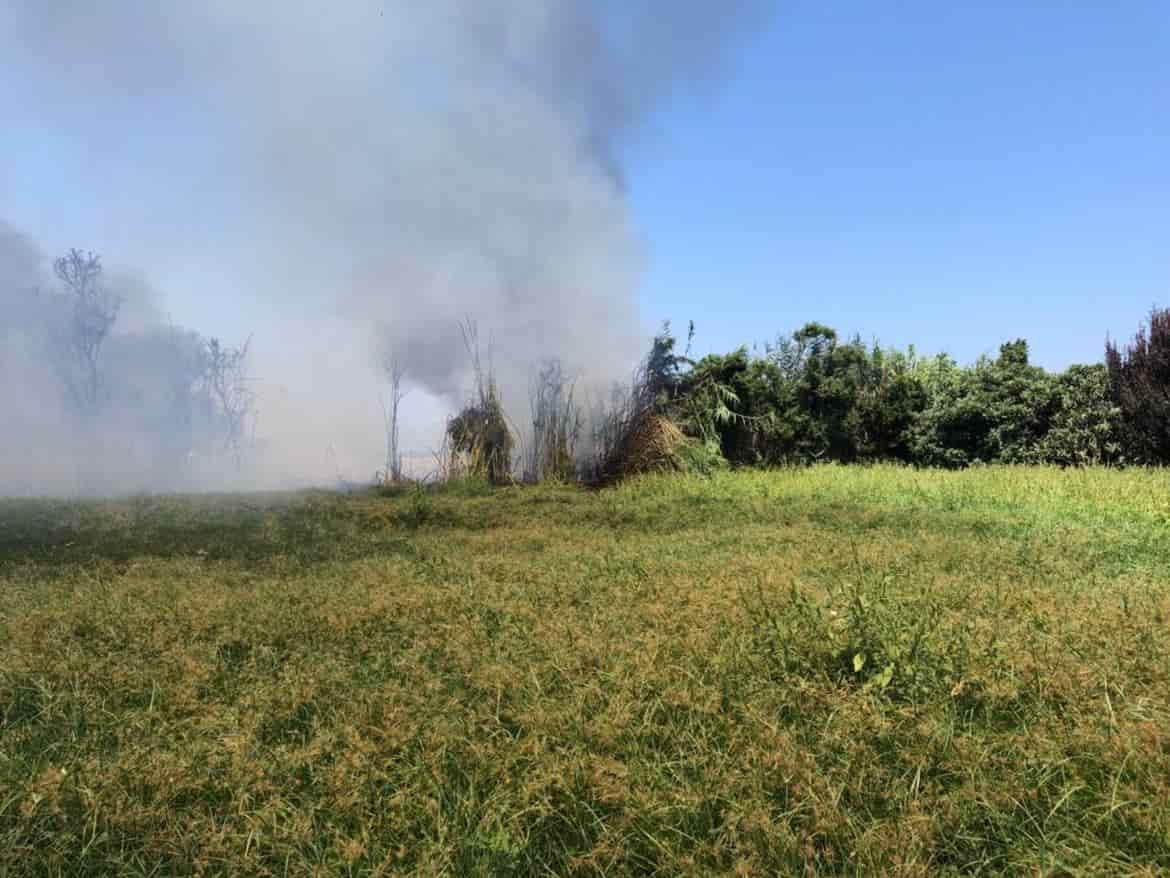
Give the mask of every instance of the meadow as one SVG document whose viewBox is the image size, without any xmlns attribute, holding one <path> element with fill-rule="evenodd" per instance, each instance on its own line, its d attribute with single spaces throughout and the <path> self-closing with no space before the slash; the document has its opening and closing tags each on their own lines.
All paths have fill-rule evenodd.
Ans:
<svg viewBox="0 0 1170 878">
<path fill-rule="evenodd" d="M 892 466 L 815 468 L 642 478 L 604 491 L 553 485 L 491 489 L 474 484 L 362 494 L 134 498 L 110 501 L 0 501 L 0 875 L 1149 875 L 1170 874 L 1170 475 L 1166 471 L 989 467 L 947 473 Z"/>
</svg>

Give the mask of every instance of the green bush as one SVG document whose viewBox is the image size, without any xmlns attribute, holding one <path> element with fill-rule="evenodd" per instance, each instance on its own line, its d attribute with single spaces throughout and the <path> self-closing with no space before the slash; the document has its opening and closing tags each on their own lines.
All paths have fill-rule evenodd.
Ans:
<svg viewBox="0 0 1170 878">
<path fill-rule="evenodd" d="M 971 369 L 960 369 L 947 358 L 939 358 L 931 365 L 926 382 L 929 402 L 911 429 L 909 441 L 914 462 L 924 465 L 957 467 L 979 462 L 1027 463 L 1041 459 L 1040 442 L 1047 432 L 1053 409 L 1053 380 L 1044 370 L 1029 363 L 1027 343 L 1021 339 L 1002 345 L 997 359 L 980 358 Z"/>
<path fill-rule="evenodd" d="M 707 476 L 728 468 L 728 462 L 722 454 L 717 442 L 688 439 L 679 446 L 675 453 L 681 471 Z"/>
<path fill-rule="evenodd" d="M 1053 408 L 1048 431 L 1039 442 L 1038 457 L 1044 462 L 1066 466 L 1099 464 L 1118 461 L 1120 457 L 1121 408 L 1111 398 L 1108 373 L 1105 365 L 1074 365 L 1056 377 L 1053 384 Z"/>
</svg>

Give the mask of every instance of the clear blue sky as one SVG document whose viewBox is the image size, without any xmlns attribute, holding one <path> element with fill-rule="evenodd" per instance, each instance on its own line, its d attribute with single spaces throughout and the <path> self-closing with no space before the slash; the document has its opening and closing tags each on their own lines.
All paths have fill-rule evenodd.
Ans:
<svg viewBox="0 0 1170 878">
<path fill-rule="evenodd" d="M 700 351 L 765 340 L 813 319 L 886 343 L 949 351 L 964 363 L 1018 335 L 1030 340 L 1035 361 L 1051 368 L 1100 359 L 1104 334 L 1129 335 L 1154 303 L 1170 305 L 1170 2 L 1154 2 L 819 3 L 782 2 L 772 23 L 736 52 L 725 78 L 702 95 L 680 94 L 656 115 L 626 155 L 633 213 L 651 259 L 639 303 L 648 328 L 665 318 L 697 321 Z M 78 241 L 116 257 L 140 223 L 120 227 L 109 218 L 154 212 L 173 217 L 215 171 L 214 140 L 191 140 L 195 125 L 142 129 L 97 115 L 72 98 L 50 108 L 24 106 L 18 68 L 0 77 L 0 103 L 15 122 L 0 134 L 10 163 L 0 171 L 0 212 L 55 250 Z M 231 278 L 176 276 L 183 241 L 170 226 L 160 230 L 151 273 L 169 293 L 177 319 L 231 335 L 231 327 L 209 327 L 199 314 L 213 300 L 232 301 Z M 164 151 L 192 156 L 183 177 L 142 174 L 134 155 Z M 64 146 L 42 126 L 47 113 L 71 119 L 87 133 L 88 152 Z M 223 222 L 223 205 L 213 213 L 190 211 L 190 235 Z"/>
<path fill-rule="evenodd" d="M 676 99 L 631 153 L 633 205 L 653 258 L 641 301 L 646 319 L 696 320 L 698 348 L 722 350 L 787 331 L 813 319 L 887 343 L 950 352 L 965 362 L 1015 336 L 1028 338 L 1035 361 L 1051 368 L 1100 359 L 1104 334 L 1129 335 L 1153 303 L 1170 305 L 1170 2 L 813 3 L 784 3 L 773 25 L 739 53 L 731 80 L 717 94 Z"/>
</svg>

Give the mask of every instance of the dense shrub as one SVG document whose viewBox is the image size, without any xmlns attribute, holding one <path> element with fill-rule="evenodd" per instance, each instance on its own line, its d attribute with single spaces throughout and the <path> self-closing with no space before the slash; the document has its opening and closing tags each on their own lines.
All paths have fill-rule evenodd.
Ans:
<svg viewBox="0 0 1170 878">
<path fill-rule="evenodd" d="M 683 380 L 682 421 L 700 438 L 718 441 L 726 459 L 738 465 L 808 462 L 824 459 L 845 461 L 891 459 L 910 460 L 906 432 L 927 400 L 925 390 L 913 370 L 913 355 L 866 345 L 858 339 L 840 344 L 833 329 L 811 322 L 790 336 L 783 336 L 760 357 L 752 357 L 744 347 L 729 355 L 711 355 L 698 362 Z"/>
<path fill-rule="evenodd" d="M 920 466 L 963 467 L 976 463 L 1046 463 L 1064 466 L 1130 462 L 1170 463 L 1170 310 L 1155 311 L 1124 351 L 1108 344 L 1105 364 L 1075 365 L 1060 373 L 1049 373 L 1030 362 L 1027 341 L 1019 339 L 1002 344 L 996 357 L 983 357 L 965 368 L 946 355 L 923 359 L 911 348 L 904 351 L 866 344 L 858 338 L 843 342 L 832 328 L 813 322 L 767 346 L 761 356 L 742 348 L 728 354 L 711 354 L 696 362 L 677 354 L 667 326 L 656 339 L 645 366 L 646 386 L 653 386 L 653 408 L 678 423 L 685 433 L 736 466 L 777 465 L 822 461 L 853 462 L 896 460 Z"/>
<path fill-rule="evenodd" d="M 910 429 L 909 441 L 914 461 L 921 464 L 955 467 L 977 462 L 1027 463 L 1041 461 L 1041 441 L 1047 431 L 1054 403 L 1052 379 L 1044 370 L 1029 363 L 1027 343 L 1021 339 L 1002 345 L 997 359 L 980 358 L 971 369 L 960 369 L 947 359 L 937 359 L 926 382 L 929 402 Z"/>
<path fill-rule="evenodd" d="M 1039 443 L 1039 456 L 1043 461 L 1063 465 L 1089 465 L 1119 461 L 1121 457 L 1121 409 L 1113 400 L 1106 367 L 1101 364 L 1088 365 L 1074 365 L 1055 377 L 1053 384 L 1053 408 L 1048 430 Z"/>
</svg>

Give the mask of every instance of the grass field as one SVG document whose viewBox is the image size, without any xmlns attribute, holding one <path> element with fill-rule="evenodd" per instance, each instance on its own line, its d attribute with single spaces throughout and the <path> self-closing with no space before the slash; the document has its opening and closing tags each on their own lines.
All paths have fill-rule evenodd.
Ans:
<svg viewBox="0 0 1170 878">
<path fill-rule="evenodd" d="M 0 875 L 681 875 L 1170 875 L 1170 473 L 993 468 L 954 473 L 826 467 L 792 471 L 649 479 L 602 492 L 563 487 L 406 491 L 395 497 L 325 495 L 152 498 L 105 502 L 0 502 Z"/>
</svg>

